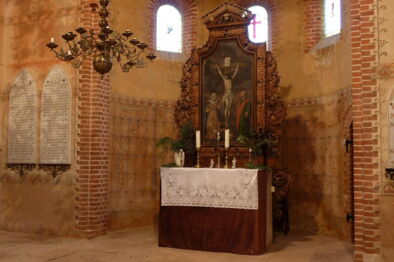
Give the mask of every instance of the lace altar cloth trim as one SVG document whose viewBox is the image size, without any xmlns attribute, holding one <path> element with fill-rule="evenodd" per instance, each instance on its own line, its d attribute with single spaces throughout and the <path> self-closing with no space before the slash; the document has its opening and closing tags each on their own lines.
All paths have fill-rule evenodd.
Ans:
<svg viewBox="0 0 394 262">
<path fill-rule="evenodd" d="M 162 187 L 161 206 L 181 206 L 204 207 L 247 209 L 258 210 L 258 170 L 244 169 L 221 169 L 199 168 L 161 168 L 161 183 Z"/>
</svg>

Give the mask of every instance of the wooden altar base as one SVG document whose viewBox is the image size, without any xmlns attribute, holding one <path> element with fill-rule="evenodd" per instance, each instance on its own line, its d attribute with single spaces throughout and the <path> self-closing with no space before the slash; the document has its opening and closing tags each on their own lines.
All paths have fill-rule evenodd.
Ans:
<svg viewBox="0 0 394 262">
<path fill-rule="evenodd" d="M 267 183 L 270 177 L 265 173 L 259 170 L 258 180 L 259 208 L 255 210 L 220 208 L 192 207 L 164 206 L 160 206 L 159 231 L 159 246 L 186 249 L 219 252 L 225 252 L 248 255 L 259 255 L 267 251 Z"/>
</svg>

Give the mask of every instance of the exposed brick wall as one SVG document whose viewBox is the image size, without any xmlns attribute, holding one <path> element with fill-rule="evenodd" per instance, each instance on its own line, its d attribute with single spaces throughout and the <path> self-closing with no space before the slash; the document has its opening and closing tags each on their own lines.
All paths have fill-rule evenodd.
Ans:
<svg viewBox="0 0 394 262">
<path fill-rule="evenodd" d="M 380 171 L 379 167 L 378 130 L 378 108 L 377 101 L 378 97 L 377 88 L 377 80 L 373 78 L 373 73 L 375 69 L 377 56 L 376 57 L 377 46 L 375 38 L 376 17 L 375 0 L 352 0 L 351 5 L 352 71 L 352 80 L 354 143 L 354 149 L 355 219 L 355 261 L 365 261 L 367 256 L 380 253 L 379 243 L 380 239 L 379 229 L 380 223 L 380 217 L 378 190 L 378 184 Z"/>
<path fill-rule="evenodd" d="M 263 6 L 266 10 L 268 14 L 268 33 L 268 49 L 274 52 L 278 42 L 278 27 L 279 29 L 278 22 L 278 1 L 272 0 L 237 0 L 237 4 L 245 8 L 248 8 L 255 5 L 259 5 Z"/>
<path fill-rule="evenodd" d="M 166 4 L 171 5 L 177 8 L 180 12 L 182 16 L 183 22 L 183 34 L 182 53 L 189 56 L 193 48 L 197 47 L 197 23 L 198 21 L 196 0 L 152 0 L 149 4 L 149 8 L 151 13 L 151 19 L 149 20 L 150 26 L 150 45 L 156 49 L 156 29 L 157 11 L 159 7 Z"/>
<path fill-rule="evenodd" d="M 308 52 L 321 40 L 323 31 L 322 33 L 323 5 L 323 0 L 304 0 L 304 25 L 305 41 L 304 52 Z"/>
<path fill-rule="evenodd" d="M 78 121 L 77 136 L 77 174 L 76 197 L 76 227 L 84 236 L 89 238 L 105 234 L 107 229 L 108 211 L 108 198 L 109 190 L 108 186 L 109 172 L 110 121 L 110 101 L 111 93 L 109 80 L 108 76 L 102 78 L 99 74 L 95 72 L 92 66 L 92 57 L 85 60 L 79 71 L 78 102 L 78 113 L 77 117 Z M 97 1 L 87 0 L 81 0 L 81 25 L 87 29 L 92 29 L 97 33 L 99 30 L 98 24 L 99 18 L 97 13 L 92 13 L 89 4 Z"/>
</svg>

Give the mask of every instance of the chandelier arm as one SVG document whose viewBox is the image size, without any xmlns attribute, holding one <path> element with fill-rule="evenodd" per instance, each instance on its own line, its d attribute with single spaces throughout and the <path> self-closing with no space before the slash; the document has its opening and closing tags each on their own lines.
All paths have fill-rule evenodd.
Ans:
<svg viewBox="0 0 394 262">
<path fill-rule="evenodd" d="M 71 41 L 66 41 L 66 42 L 68 46 L 70 51 L 72 50 L 72 48 L 70 42 Z"/>
<path fill-rule="evenodd" d="M 130 68 L 131 67 L 127 64 L 128 63 L 124 64 L 120 61 L 118 61 L 119 64 L 123 72 L 129 72 Z"/>
<path fill-rule="evenodd" d="M 53 51 L 56 57 L 57 58 L 62 61 L 68 62 L 69 61 L 65 56 L 61 56 L 59 52 L 54 49 L 53 48 L 52 53 Z"/>
<path fill-rule="evenodd" d="M 81 48 L 77 48 L 79 49 L 79 53 L 73 54 L 74 57 L 77 58 L 84 54 L 86 51 L 85 51 Z"/>
</svg>

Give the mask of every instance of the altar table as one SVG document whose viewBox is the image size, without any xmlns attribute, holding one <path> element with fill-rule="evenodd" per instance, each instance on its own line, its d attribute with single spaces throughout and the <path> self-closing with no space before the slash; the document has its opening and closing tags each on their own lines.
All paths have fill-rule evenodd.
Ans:
<svg viewBox="0 0 394 262">
<path fill-rule="evenodd" d="M 264 253 L 268 244 L 272 242 L 272 214 L 271 191 L 271 174 L 262 170 L 242 169 L 188 168 L 161 168 L 161 199 L 159 225 L 159 246 L 187 249 L 255 255 Z"/>
</svg>

